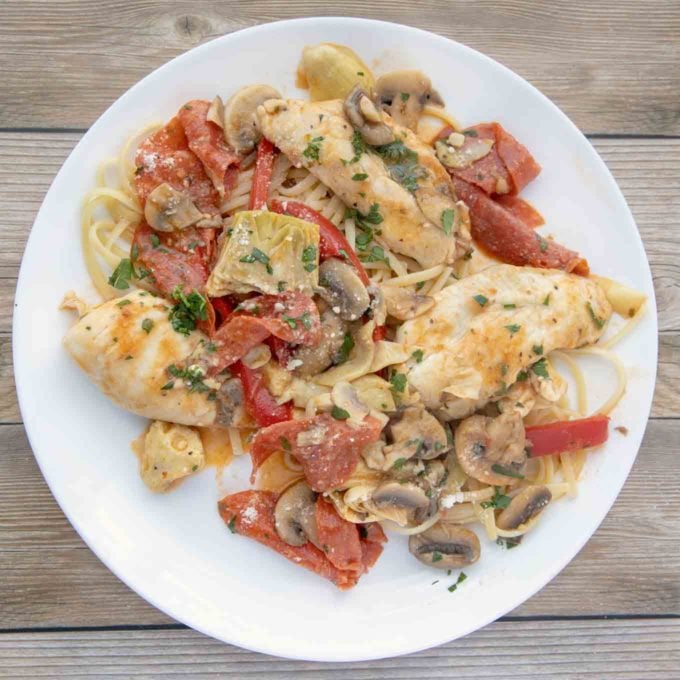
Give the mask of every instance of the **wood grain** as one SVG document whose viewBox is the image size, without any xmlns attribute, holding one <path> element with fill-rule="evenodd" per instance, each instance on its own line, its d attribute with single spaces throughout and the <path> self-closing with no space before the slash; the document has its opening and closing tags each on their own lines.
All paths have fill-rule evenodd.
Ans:
<svg viewBox="0 0 680 680">
<path fill-rule="evenodd" d="M 21 426 L 0 426 L 0 447 L 7 463 L 0 468 L 0 518 L 3 540 L 0 556 L 0 598 L 3 627 L 103 625 L 167 623 L 171 620 L 148 605 L 113 576 L 83 544 L 54 501 L 39 473 Z M 620 614 L 680 614 L 680 552 L 676 549 L 680 538 L 680 491 L 671 473 L 678 459 L 674 443 L 680 438 L 680 420 L 651 420 L 636 464 L 620 496 L 599 530 L 570 565 L 548 586 L 512 613 L 523 616 L 550 615 L 562 616 Z M 568 512 L 568 501 L 562 507 Z"/>
<path fill-rule="evenodd" d="M 113 2 L 106 0 L 47 2 L 5 0 L 0 28 L 0 72 L 4 73 L 0 100 L 0 127 L 88 127 L 104 109 L 140 78 L 173 57 L 205 41 L 248 26 L 279 19 L 319 15 L 361 16 L 405 23 L 456 39 L 502 62 L 533 83 L 561 107 L 583 131 L 659 135 L 680 134 L 680 40 L 680 19 L 676 0 L 627 0 L 599 2 L 561 0 L 545 4 L 523 0 L 480 0 L 474 2 L 435 0 L 414 5 L 396 0 L 331 0 L 322 6 L 302 0 L 224 0 Z"/>
<path fill-rule="evenodd" d="M 452 678 L 463 680 L 497 680 L 501 678 L 549 679 L 570 677 L 603 680 L 667 680 L 676 674 L 680 658 L 680 620 L 653 619 L 640 621 L 545 621 L 497 622 L 464 638 L 433 649 L 401 657 L 371 662 L 328 664 L 281 659 L 253 653 L 215 641 L 191 630 L 162 630 L 17 633 L 0 637 L 0 677 L 15 678 L 61 677 L 78 678 L 191 678 L 276 678 L 280 680 L 400 679 L 419 677 L 431 679 Z"/>
</svg>

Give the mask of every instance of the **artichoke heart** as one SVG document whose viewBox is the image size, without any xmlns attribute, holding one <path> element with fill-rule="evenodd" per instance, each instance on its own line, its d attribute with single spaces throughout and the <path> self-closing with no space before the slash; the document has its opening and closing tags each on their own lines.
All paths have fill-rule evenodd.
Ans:
<svg viewBox="0 0 680 680">
<path fill-rule="evenodd" d="M 298 77 L 300 82 L 308 87 L 312 101 L 321 101 L 333 99 L 344 99 L 357 84 L 361 86 L 363 90 L 370 93 L 374 87 L 375 81 L 373 74 L 367 66 L 354 51 L 345 46 L 332 43 L 321 43 L 313 46 L 306 46 L 303 51 L 302 57 L 298 70 Z"/>
<path fill-rule="evenodd" d="M 235 214 L 229 235 L 224 238 L 217 262 L 206 284 L 208 296 L 215 297 L 233 293 L 261 292 L 267 294 L 276 294 L 288 290 L 300 291 L 311 295 L 318 284 L 319 231 L 317 226 L 294 217 L 263 211 L 246 211 Z"/>
</svg>

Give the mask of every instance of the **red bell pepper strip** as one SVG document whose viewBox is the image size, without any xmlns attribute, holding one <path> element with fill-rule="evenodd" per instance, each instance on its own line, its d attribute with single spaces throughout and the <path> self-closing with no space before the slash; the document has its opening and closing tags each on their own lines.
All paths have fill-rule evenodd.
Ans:
<svg viewBox="0 0 680 680">
<path fill-rule="evenodd" d="M 224 296 L 220 298 L 211 298 L 210 301 L 218 317 L 218 322 L 217 327 L 224 323 L 234 310 L 233 306 L 229 302 Z"/>
<path fill-rule="evenodd" d="M 385 339 L 387 332 L 386 326 L 375 326 L 372 336 L 372 341 L 377 342 Z"/>
<path fill-rule="evenodd" d="M 246 403 L 246 409 L 260 427 L 265 427 L 292 419 L 292 406 L 291 402 L 279 405 L 263 383 L 263 377 L 260 371 L 248 368 L 240 361 L 230 367 L 231 372 L 239 378 L 242 384 Z"/>
<path fill-rule="evenodd" d="M 249 204 L 249 210 L 259 210 L 266 207 L 269 189 L 272 177 L 274 161 L 278 153 L 277 149 L 268 139 L 262 138 L 258 145 Z"/>
<path fill-rule="evenodd" d="M 543 425 L 531 426 L 526 428 L 526 437 L 531 458 L 550 455 L 598 446 L 607 441 L 609 417 L 599 414 L 588 418 L 550 423 Z"/>
<path fill-rule="evenodd" d="M 302 220 L 316 224 L 319 228 L 320 241 L 319 248 L 320 259 L 324 260 L 332 257 L 347 258 L 357 271 L 358 276 L 367 287 L 370 283 L 368 276 L 355 252 L 350 246 L 343 234 L 335 226 L 332 222 L 319 213 L 300 202 L 292 201 L 281 201 L 273 198 L 270 204 L 270 209 L 274 212 L 281 214 L 287 214 Z"/>
</svg>

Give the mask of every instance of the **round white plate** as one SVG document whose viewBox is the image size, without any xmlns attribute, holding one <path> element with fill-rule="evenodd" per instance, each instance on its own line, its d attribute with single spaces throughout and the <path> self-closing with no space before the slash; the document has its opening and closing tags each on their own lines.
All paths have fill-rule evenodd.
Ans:
<svg viewBox="0 0 680 680">
<path fill-rule="evenodd" d="M 108 109 L 77 145 L 53 182 L 35 222 L 21 267 L 14 320 L 14 361 L 20 406 L 33 450 L 51 490 L 76 530 L 105 564 L 137 593 L 175 619 L 216 638 L 260 652 L 311 660 L 348 661 L 393 656 L 437 645 L 475 630 L 511 610 L 540 589 L 568 563 L 591 536 L 615 500 L 635 458 L 646 425 L 656 373 L 656 313 L 650 271 L 636 226 L 617 185 L 594 149 L 562 112 L 528 83 L 498 63 L 458 43 L 406 26 L 357 19 L 319 18 L 269 24 L 231 34 L 189 51 L 146 77 Z M 446 590 L 455 577 L 423 566 L 409 555 L 403 537 L 392 536 L 381 560 L 353 591 L 344 592 L 250 540 L 230 533 L 217 515 L 218 488 L 210 469 L 165 496 L 149 493 L 140 480 L 129 444 L 143 429 L 143 421 L 116 408 L 92 385 L 63 351 L 60 340 L 73 318 L 57 309 L 64 291 L 74 289 L 96 299 L 81 258 L 79 224 L 80 199 L 93 185 L 97 162 L 117 152 L 126 137 L 152 120 L 169 119 L 186 99 L 229 95 L 240 86 L 258 81 L 273 84 L 289 97 L 298 95 L 293 79 L 303 45 L 322 41 L 340 42 L 356 49 L 378 72 L 396 67 L 416 67 L 428 73 L 451 111 L 463 125 L 496 119 L 531 150 L 544 170 L 524 193 L 546 217 L 544 232 L 586 255 L 594 272 L 616 278 L 647 293 L 650 302 L 644 321 L 618 348 L 631 377 L 627 396 L 614 414 L 612 425 L 626 425 L 630 434 L 625 438 L 613 430 L 609 444 L 589 458 L 578 498 L 553 504 L 522 546 L 509 552 L 482 538 L 482 558 L 455 593 Z M 231 492 L 246 488 L 247 461 L 240 461 L 224 472 L 224 487 Z M 593 388 L 604 393 L 612 378 L 604 372 Z"/>
</svg>

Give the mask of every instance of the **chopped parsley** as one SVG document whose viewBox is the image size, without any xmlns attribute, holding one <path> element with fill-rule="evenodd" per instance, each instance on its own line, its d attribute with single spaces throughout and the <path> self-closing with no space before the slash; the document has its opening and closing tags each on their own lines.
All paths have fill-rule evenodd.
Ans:
<svg viewBox="0 0 680 680">
<path fill-rule="evenodd" d="M 551 293 L 547 294 L 543 301 L 543 305 L 545 306 L 549 306 L 551 294 L 549 294 Z"/>
<path fill-rule="evenodd" d="M 197 327 L 197 321 L 204 321 L 208 319 L 207 305 L 207 301 L 201 294 L 194 290 L 189 295 L 185 295 L 180 285 L 174 287 L 172 298 L 177 301 L 169 313 L 169 319 L 174 330 L 184 335 L 188 335 Z"/>
<path fill-rule="evenodd" d="M 443 558 L 442 554 L 441 553 L 437 551 L 433 551 L 432 556 L 432 560 L 430 560 L 434 563 L 442 560 Z"/>
<path fill-rule="evenodd" d="M 407 461 L 407 459 L 402 457 L 403 458 L 398 458 L 394 463 L 392 467 L 396 470 L 401 470 L 404 466 Z"/>
<path fill-rule="evenodd" d="M 144 331 L 148 334 L 150 333 L 154 325 L 153 319 L 145 318 L 142 322 L 141 326 Z"/>
<path fill-rule="evenodd" d="M 596 315 L 591 303 L 587 301 L 586 306 L 590 316 L 593 322 L 598 329 L 602 329 L 605 324 L 605 319 L 602 318 Z"/>
<path fill-rule="evenodd" d="M 366 150 L 366 146 L 362 136 L 359 131 L 355 130 L 352 137 L 352 147 L 354 152 L 354 156 L 349 160 L 342 160 L 344 165 L 348 165 L 357 162 Z"/>
<path fill-rule="evenodd" d="M 524 479 L 524 476 L 512 469 L 499 464 L 493 464 L 491 467 L 492 471 L 498 474 L 513 478 L 520 479 Z"/>
<path fill-rule="evenodd" d="M 463 572 L 461 572 L 458 577 L 456 582 L 448 587 L 447 590 L 450 592 L 455 592 L 457 589 L 458 585 L 465 581 L 467 579 L 467 575 Z"/>
<path fill-rule="evenodd" d="M 423 350 L 418 349 L 418 350 L 413 351 L 411 356 L 415 359 L 417 363 L 421 363 L 424 357 L 424 353 Z"/>
<path fill-rule="evenodd" d="M 521 544 L 522 536 L 514 537 L 509 538 L 497 537 L 496 542 L 499 546 L 507 548 L 508 550 L 516 547 Z"/>
<path fill-rule="evenodd" d="M 336 366 L 344 363 L 348 360 L 351 351 L 354 347 L 355 344 L 351 334 L 349 333 L 345 333 L 342 344 L 336 353 L 333 362 Z"/>
<path fill-rule="evenodd" d="M 484 307 L 487 303 L 488 302 L 488 298 L 483 295 L 479 294 L 472 297 L 477 302 L 480 307 Z"/>
<path fill-rule="evenodd" d="M 202 368 L 198 366 L 192 366 L 181 368 L 172 363 L 167 369 L 168 373 L 174 378 L 183 379 L 188 386 L 190 392 L 197 392 L 201 393 L 211 391 L 209 387 L 203 382 L 204 372 Z"/>
<path fill-rule="evenodd" d="M 543 345 L 534 345 L 532 348 L 532 350 L 535 354 L 540 355 L 544 354 L 543 349 Z"/>
<path fill-rule="evenodd" d="M 540 251 L 542 252 L 546 252 L 548 248 L 548 241 L 539 234 L 535 233 L 536 238 L 538 242 Z"/>
<path fill-rule="evenodd" d="M 139 251 L 137 244 L 133 244 L 131 248 L 131 260 L 134 260 L 133 261 L 138 259 Z"/>
<path fill-rule="evenodd" d="M 277 284 L 277 288 L 278 292 L 284 292 L 286 288 L 286 281 L 278 281 Z"/>
<path fill-rule="evenodd" d="M 389 264 L 389 260 L 385 254 L 384 249 L 379 246 L 373 246 L 369 252 L 363 254 L 362 260 L 369 262 L 384 262 Z"/>
<path fill-rule="evenodd" d="M 516 324 L 510 324 L 505 326 L 505 328 L 509 331 L 511 335 L 513 335 L 519 331 L 521 327 L 520 325 Z"/>
<path fill-rule="evenodd" d="M 127 299 L 124 299 L 115 304 L 117 304 L 118 307 L 123 307 L 127 305 L 131 304 L 131 300 Z"/>
<path fill-rule="evenodd" d="M 307 146 L 304 150 L 302 155 L 310 160 L 319 161 L 320 153 L 321 143 L 324 139 L 323 136 L 319 136 L 310 140 Z"/>
<path fill-rule="evenodd" d="M 338 405 L 333 405 L 331 412 L 332 417 L 337 420 L 346 420 L 350 418 L 350 415 L 348 411 L 337 406 Z"/>
<path fill-rule="evenodd" d="M 508 304 L 503 304 L 503 308 L 506 309 L 515 309 L 516 307 L 517 306 L 513 303 L 506 303 Z"/>
<path fill-rule="evenodd" d="M 390 382 L 392 386 L 391 389 L 396 392 L 403 393 L 405 389 L 407 382 L 406 375 L 401 373 L 394 373 L 390 378 Z"/>
<path fill-rule="evenodd" d="M 264 265 L 268 274 L 273 274 L 273 269 L 272 269 L 268 255 L 258 248 L 253 246 L 251 253 L 240 258 L 239 262 L 247 263 L 251 264 L 252 263 L 258 262 Z"/>
<path fill-rule="evenodd" d="M 427 172 L 423 167 L 418 164 L 418 156 L 416 152 L 409 148 L 400 140 L 396 140 L 388 144 L 373 147 L 374 151 L 382 157 L 390 173 L 391 177 L 409 191 L 414 192 L 418 189 L 418 180 L 427 176 Z"/>
<path fill-rule="evenodd" d="M 312 326 L 311 318 L 309 312 L 305 312 L 299 317 L 292 317 L 284 315 L 280 318 L 293 330 L 297 329 L 299 322 L 306 330 L 310 330 Z"/>
<path fill-rule="evenodd" d="M 290 452 L 292 449 L 292 447 L 289 440 L 285 437 L 281 436 L 279 440 L 284 451 L 286 451 Z"/>
<path fill-rule="evenodd" d="M 501 493 L 498 487 L 495 487 L 495 491 L 494 495 L 491 500 L 482 502 L 481 507 L 485 509 L 490 508 L 499 509 L 503 509 L 507 508 L 511 501 L 510 497 Z"/>
<path fill-rule="evenodd" d="M 410 97 L 410 93 L 402 92 L 401 91 L 400 96 L 400 97 L 403 103 L 408 101 Z"/>
<path fill-rule="evenodd" d="M 130 259 L 128 258 L 122 258 L 108 280 L 108 283 L 113 287 L 120 290 L 129 289 L 129 280 L 135 276 L 134 268 Z"/>
<path fill-rule="evenodd" d="M 235 526 L 235 522 L 236 516 L 232 516 L 231 520 L 228 523 L 228 527 L 231 533 L 233 534 L 237 533 Z"/>
<path fill-rule="evenodd" d="M 468 129 L 470 130 L 464 130 L 462 133 L 463 135 L 471 137 L 478 137 L 478 133 L 477 131 L 473 129 Z"/>
<path fill-rule="evenodd" d="M 426 282 L 425 281 L 421 281 L 416 284 L 416 291 L 417 291 L 421 290 L 424 286 Z"/>
<path fill-rule="evenodd" d="M 153 248 L 157 248 L 159 247 L 161 242 L 159 236 L 156 234 L 152 234 L 150 237 L 151 244 Z"/>
<path fill-rule="evenodd" d="M 516 381 L 519 382 L 523 382 L 527 380 L 528 376 L 528 375 L 527 371 L 523 370 L 522 370 L 517 374 Z"/>
<path fill-rule="evenodd" d="M 301 258 L 304 265 L 305 271 L 310 272 L 314 271 L 316 268 L 316 257 L 317 253 L 315 245 L 309 245 L 303 250 Z"/>
<path fill-rule="evenodd" d="M 550 380 L 550 376 L 548 370 L 547 359 L 544 357 L 532 365 L 531 369 L 537 376 L 545 378 Z"/>
<path fill-rule="evenodd" d="M 161 387 L 161 391 L 165 391 L 169 390 L 173 388 L 175 383 L 174 380 L 172 380 L 168 382 Z"/>
<path fill-rule="evenodd" d="M 455 217 L 455 212 L 452 208 L 448 208 L 443 210 L 441 214 L 441 219 L 443 231 L 448 235 L 451 235 L 453 228 L 454 221 Z"/>
<path fill-rule="evenodd" d="M 369 174 L 365 173 L 355 173 L 352 177 L 353 182 L 354 181 L 363 181 L 367 179 Z"/>
</svg>

